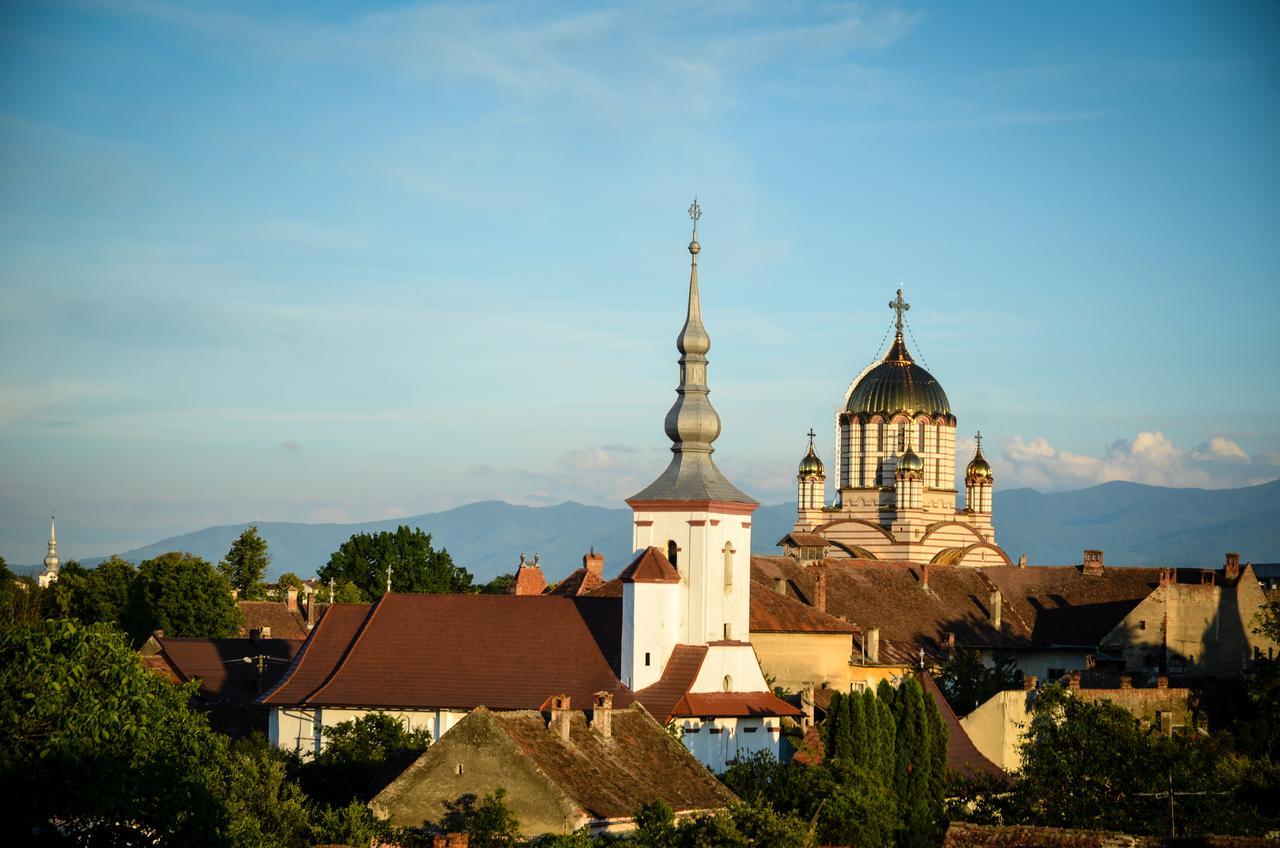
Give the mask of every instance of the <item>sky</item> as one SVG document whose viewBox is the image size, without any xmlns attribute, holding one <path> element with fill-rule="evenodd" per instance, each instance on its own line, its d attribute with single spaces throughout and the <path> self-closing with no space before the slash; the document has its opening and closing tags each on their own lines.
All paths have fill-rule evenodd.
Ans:
<svg viewBox="0 0 1280 848">
<path fill-rule="evenodd" d="M 0 6 L 0 555 L 17 564 L 42 558 L 50 509 L 57 508 L 62 558 L 105 555 L 205 526 L 253 520 L 356 521 L 414 515 L 483 499 L 616 506 L 659 474 L 670 457 L 661 422 L 672 401 L 688 277 L 689 201 L 702 204 L 699 263 L 713 402 L 724 421 L 715 459 L 733 481 L 766 504 L 789 501 L 810 426 L 830 463 L 835 411 L 851 381 L 883 348 L 897 286 L 911 304 L 909 346 L 944 386 L 959 422 L 961 467 L 980 428 L 999 488 L 1075 489 L 1114 479 L 1219 489 L 1280 477 L 1280 347 L 1280 6 L 1274 3 L 593 3 L 182 3 L 109 0 Z"/>
</svg>

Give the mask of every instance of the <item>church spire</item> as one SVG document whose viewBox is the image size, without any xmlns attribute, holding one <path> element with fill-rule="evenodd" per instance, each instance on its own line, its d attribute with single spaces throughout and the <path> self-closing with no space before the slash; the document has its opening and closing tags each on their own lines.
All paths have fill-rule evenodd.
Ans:
<svg viewBox="0 0 1280 848">
<path fill-rule="evenodd" d="M 49 571 L 56 571 L 59 564 L 59 559 L 57 553 L 56 524 L 56 514 L 51 514 L 51 521 L 50 536 L 47 548 L 47 553 L 43 561 L 44 564 Z"/>
<path fill-rule="evenodd" d="M 688 248 L 691 255 L 691 268 L 686 319 L 676 340 L 676 347 L 679 353 L 679 381 L 676 401 L 666 416 L 664 429 L 672 443 L 673 461 L 661 476 L 632 499 L 718 500 L 754 504 L 754 500 L 733 486 L 711 461 L 712 445 L 721 433 L 721 420 L 710 402 L 707 381 L 707 355 L 711 345 L 701 314 L 697 259 L 701 249 L 697 239 L 697 225 L 703 211 L 696 198 L 688 210 L 693 224 L 693 236 Z"/>
<path fill-rule="evenodd" d="M 896 330 L 894 342 L 885 358 L 885 362 L 895 362 L 903 364 L 911 363 L 912 359 L 906 347 L 903 334 L 904 320 L 904 315 L 910 308 L 910 304 L 903 299 L 903 289 L 899 287 L 896 295 L 896 299 L 889 302 L 889 308 L 896 312 Z"/>
</svg>

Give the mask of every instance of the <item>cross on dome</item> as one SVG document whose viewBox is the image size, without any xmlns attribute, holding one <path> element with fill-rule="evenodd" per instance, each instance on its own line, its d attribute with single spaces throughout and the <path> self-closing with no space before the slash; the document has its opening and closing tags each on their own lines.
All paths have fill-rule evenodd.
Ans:
<svg viewBox="0 0 1280 848">
<path fill-rule="evenodd" d="M 897 334 L 901 335 L 903 328 L 903 319 L 904 313 L 910 309 L 910 304 L 904 301 L 902 288 L 898 288 L 897 293 L 896 300 L 888 302 L 889 307 L 897 312 L 896 323 Z"/>
<path fill-rule="evenodd" d="M 807 433 L 809 440 L 809 446 L 812 451 L 814 444 L 814 440 L 816 435 L 812 427 Z"/>
</svg>

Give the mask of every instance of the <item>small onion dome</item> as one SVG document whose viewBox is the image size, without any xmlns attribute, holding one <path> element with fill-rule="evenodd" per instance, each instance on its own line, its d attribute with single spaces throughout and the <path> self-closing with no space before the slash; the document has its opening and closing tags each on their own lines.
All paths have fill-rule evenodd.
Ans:
<svg viewBox="0 0 1280 848">
<path fill-rule="evenodd" d="M 811 443 L 806 455 L 802 459 L 799 464 L 798 475 L 803 478 L 808 477 L 819 477 L 824 476 L 824 467 L 822 462 L 815 452 Z"/>
<path fill-rule="evenodd" d="M 946 395 L 941 386 L 931 374 L 913 361 L 900 334 L 884 360 L 869 371 L 860 379 L 850 394 L 846 408 L 848 412 L 868 416 L 879 414 L 889 417 L 904 412 L 912 416 L 922 413 L 932 416 L 951 416 L 951 409 Z"/>
<path fill-rule="evenodd" d="M 968 465 L 966 475 L 966 480 L 974 481 L 979 480 L 991 481 L 993 478 L 993 473 L 991 467 L 981 452 L 980 447 L 974 458 Z"/>
<path fill-rule="evenodd" d="M 897 465 L 897 471 L 903 473 L 914 473 L 918 474 L 923 473 L 924 468 L 924 464 L 921 458 L 916 454 L 912 448 L 908 447 L 900 459 Z"/>
</svg>

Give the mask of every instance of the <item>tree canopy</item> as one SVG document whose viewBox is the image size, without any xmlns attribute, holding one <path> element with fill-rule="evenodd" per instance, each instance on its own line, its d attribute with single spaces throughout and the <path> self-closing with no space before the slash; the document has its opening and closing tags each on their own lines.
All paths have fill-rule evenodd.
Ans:
<svg viewBox="0 0 1280 848">
<path fill-rule="evenodd" d="M 996 652 L 991 665 L 985 664 L 981 655 L 975 648 L 961 647 L 956 649 L 941 667 L 936 677 L 938 685 L 955 713 L 961 716 L 967 715 L 998 692 L 1020 687 L 1022 677 L 1012 656 L 1006 653 Z"/>
<path fill-rule="evenodd" d="M 266 595 L 266 587 L 264 581 L 271 559 L 266 541 L 259 534 L 256 526 L 250 526 L 233 543 L 226 556 L 218 565 L 218 569 L 238 592 L 240 599 L 263 599 Z"/>
<path fill-rule="evenodd" d="M 374 534 L 356 533 L 335 552 L 317 575 L 326 585 L 331 578 L 339 585 L 349 583 L 360 591 L 360 600 L 375 600 L 386 592 L 388 567 L 391 571 L 392 591 L 411 593 L 462 593 L 472 590 L 472 576 L 465 568 L 455 565 L 446 549 L 436 551 L 431 545 L 431 536 L 418 529 L 400 525 L 395 532 L 384 531 Z"/>
<path fill-rule="evenodd" d="M 154 630 L 161 629 L 169 636 L 217 638 L 235 635 L 242 620 L 241 614 L 231 594 L 231 588 L 227 579 L 205 560 L 187 553 L 170 552 L 142 563 L 131 586 L 128 604 L 123 616 L 123 625 L 138 644 Z"/>
</svg>

